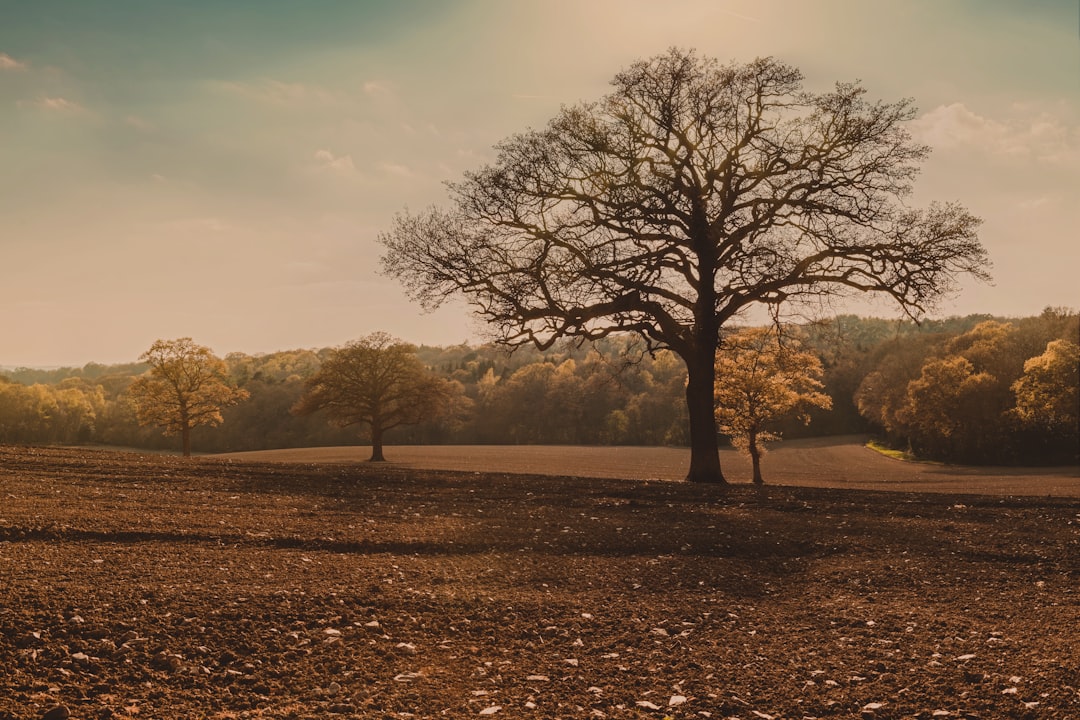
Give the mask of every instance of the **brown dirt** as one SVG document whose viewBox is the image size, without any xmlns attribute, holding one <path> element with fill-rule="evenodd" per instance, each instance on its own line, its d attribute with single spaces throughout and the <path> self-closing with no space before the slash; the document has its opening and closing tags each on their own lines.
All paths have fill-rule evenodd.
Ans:
<svg viewBox="0 0 1080 720">
<path fill-rule="evenodd" d="M 77 450 L 0 447 L 0 719 L 41 718 L 61 704 L 76 718 L 458 718 L 480 716 L 542 718 L 1080 718 L 1080 500 L 799 488 L 703 487 L 680 483 L 440 471 L 359 464 L 319 465 L 258 464 Z"/>
<path fill-rule="evenodd" d="M 929 492 L 969 492 L 1012 495 L 1046 495 L 1080 497 L 1080 467 L 1021 468 L 1013 467 L 973 467 L 902 461 L 888 457 L 866 447 L 866 438 L 857 435 L 789 441 L 771 445 L 763 461 L 763 474 L 770 485 Z M 689 456 L 687 449 L 658 447 L 504 446 L 388 446 L 385 452 L 392 468 L 426 469 L 648 480 L 682 480 L 687 475 Z M 370 458 L 370 447 L 307 448 L 237 453 L 217 456 L 244 461 L 307 463 L 356 463 Z M 730 482 L 748 482 L 751 475 L 749 458 L 731 449 L 721 450 L 721 463 Z"/>
</svg>

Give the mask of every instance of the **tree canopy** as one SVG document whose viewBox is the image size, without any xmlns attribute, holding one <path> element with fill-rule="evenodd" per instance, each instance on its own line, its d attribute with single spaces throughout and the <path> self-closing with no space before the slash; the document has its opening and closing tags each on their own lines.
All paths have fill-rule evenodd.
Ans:
<svg viewBox="0 0 1080 720">
<path fill-rule="evenodd" d="M 670 348 L 686 365 L 691 457 L 689 480 L 723 482 L 713 408 L 714 360 L 722 327 L 749 307 L 762 304 L 778 314 L 789 303 L 860 291 L 884 293 L 917 317 L 964 272 L 985 277 L 986 253 L 975 235 L 979 220 L 957 204 L 935 204 L 915 210 L 902 203 L 929 148 L 914 142 L 903 124 L 915 114 L 910 101 L 872 102 L 858 83 L 841 83 L 826 93 L 805 91 L 800 71 L 771 57 L 729 66 L 675 48 L 664 54 L 635 63 L 614 77 L 614 91 L 599 101 L 564 108 L 545 128 L 514 135 L 497 146 L 497 160 L 450 185 L 450 207 L 400 215 L 382 236 L 384 271 L 400 279 L 410 294 L 427 308 L 437 306 L 450 296 L 462 294 L 505 344 L 549 347 L 561 337 L 596 339 L 618 332 L 636 333 L 653 349 Z"/>
<path fill-rule="evenodd" d="M 214 355 L 209 348 L 195 344 L 190 337 L 174 340 L 158 340 L 139 359 L 150 366 L 149 371 L 135 379 L 128 390 L 128 395 L 135 405 L 140 424 L 161 426 L 166 434 L 181 434 L 183 456 L 191 455 L 191 430 L 200 425 L 216 425 L 222 422 L 221 408 L 235 404 L 248 397 L 247 391 L 234 387 L 229 380 L 225 363 Z"/>
<path fill-rule="evenodd" d="M 399 425 L 417 424 L 428 418 L 446 414 L 456 393 L 452 383 L 428 371 L 415 355 L 415 348 L 385 333 L 377 332 L 333 350 L 323 361 L 318 371 L 307 381 L 304 394 L 294 406 L 294 412 L 303 415 L 325 409 L 333 423 L 343 426 L 362 424 L 369 428 L 372 448 L 371 461 L 384 461 L 384 434 Z"/>
</svg>

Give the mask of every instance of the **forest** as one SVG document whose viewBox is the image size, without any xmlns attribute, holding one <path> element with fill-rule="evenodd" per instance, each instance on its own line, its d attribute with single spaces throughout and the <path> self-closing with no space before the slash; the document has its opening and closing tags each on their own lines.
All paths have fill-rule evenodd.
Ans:
<svg viewBox="0 0 1080 720">
<path fill-rule="evenodd" d="M 772 430 L 787 438 L 861 433 L 874 435 L 890 446 L 918 458 L 975 464 L 1068 464 L 1080 461 L 1078 418 L 1080 371 L 1080 315 L 1070 309 L 1048 308 L 1037 316 L 1009 319 L 980 315 L 914 322 L 846 315 L 784 329 L 821 360 L 823 392 L 831 398 L 831 408 L 810 409 L 808 423 L 787 420 Z M 458 391 L 449 415 L 392 431 L 390 444 L 524 444 L 687 445 L 686 366 L 670 352 L 647 353 L 630 338 L 614 336 L 595 342 L 561 342 L 545 352 L 521 347 L 511 353 L 496 345 L 415 348 L 424 366 L 453 382 Z M 88 364 L 82 368 L 38 369 L 21 368 L 0 373 L 0 443 L 103 445 L 151 450 L 175 450 L 177 438 L 140 424 L 128 392 L 147 364 Z M 293 447 L 366 444 L 364 427 L 335 427 L 322 413 L 294 414 L 294 406 L 332 348 L 292 350 L 256 355 L 233 352 L 223 356 L 231 382 L 246 392 L 246 399 L 224 410 L 220 426 L 195 428 L 191 441 L 196 452 L 208 453 Z"/>
</svg>

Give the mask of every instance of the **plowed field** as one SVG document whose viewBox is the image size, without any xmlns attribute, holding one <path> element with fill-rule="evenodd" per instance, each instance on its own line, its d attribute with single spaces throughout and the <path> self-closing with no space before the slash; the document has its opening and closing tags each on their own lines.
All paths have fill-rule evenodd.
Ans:
<svg viewBox="0 0 1080 720">
<path fill-rule="evenodd" d="M 1080 707 L 1080 499 L 1065 497 L 889 492 L 811 487 L 703 487 L 674 482 L 437 470 L 397 465 L 250 463 L 78 450 L 0 447 L 0 719 L 299 718 L 774 718 L 1078 718 Z"/>
</svg>

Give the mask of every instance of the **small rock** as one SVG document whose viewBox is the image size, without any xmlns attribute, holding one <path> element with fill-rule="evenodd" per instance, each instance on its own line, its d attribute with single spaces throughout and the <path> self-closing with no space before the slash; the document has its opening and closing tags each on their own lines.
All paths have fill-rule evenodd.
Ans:
<svg viewBox="0 0 1080 720">
<path fill-rule="evenodd" d="M 46 711 L 42 716 L 42 720 L 67 720 L 70 716 L 70 711 L 65 705 L 57 705 Z"/>
<path fill-rule="evenodd" d="M 356 712 L 355 706 L 347 703 L 339 703 L 331 705 L 327 708 L 327 712 L 334 714 L 338 714 L 342 715 L 347 714 L 352 714 Z"/>
<path fill-rule="evenodd" d="M 687 702 L 687 697 L 682 695 L 674 695 L 669 699 L 668 706 L 673 707 L 681 705 Z"/>
<path fill-rule="evenodd" d="M 34 631 L 21 636 L 16 641 L 16 647 L 21 648 L 27 648 L 39 643 L 41 640 L 41 636 L 40 632 Z"/>
<path fill-rule="evenodd" d="M 502 710 L 502 706 L 490 706 L 478 712 L 481 715 L 494 715 Z"/>
</svg>

